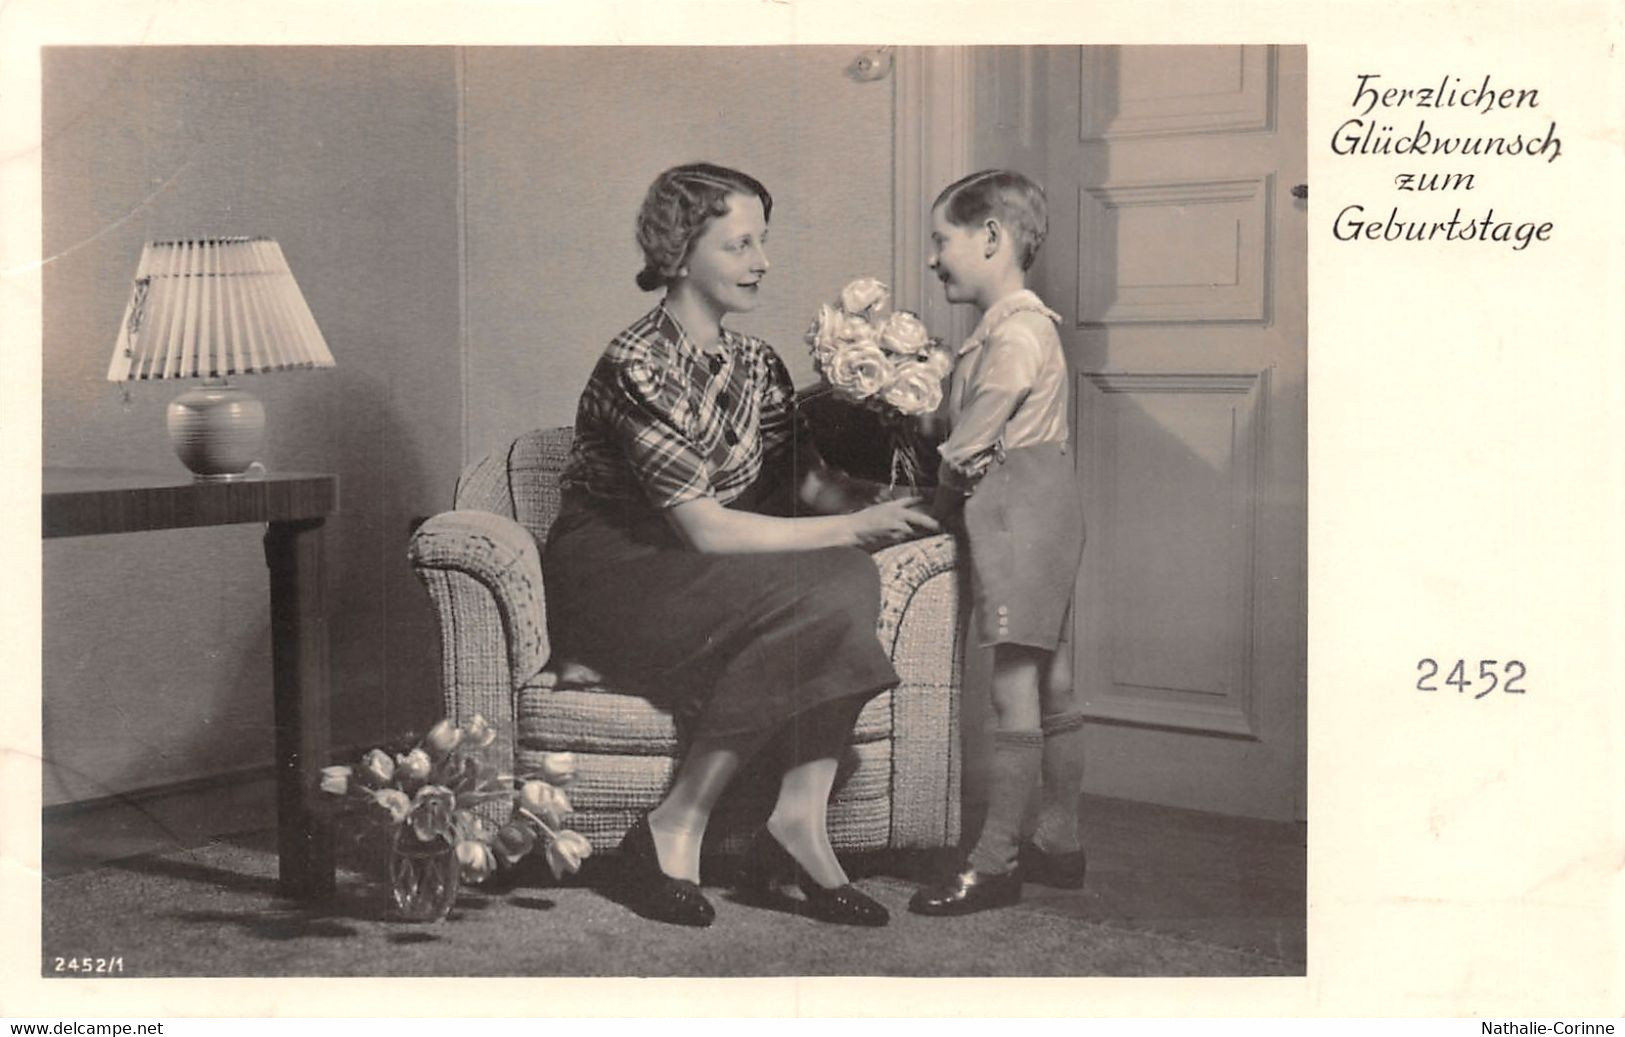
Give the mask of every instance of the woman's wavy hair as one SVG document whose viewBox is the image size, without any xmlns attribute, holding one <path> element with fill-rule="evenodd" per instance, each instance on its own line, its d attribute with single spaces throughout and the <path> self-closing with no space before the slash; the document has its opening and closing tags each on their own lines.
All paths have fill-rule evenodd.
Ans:
<svg viewBox="0 0 1625 1037">
<path fill-rule="evenodd" d="M 657 177 L 647 192 L 637 217 L 636 236 L 646 262 L 636 278 L 637 284 L 644 292 L 667 287 L 673 282 L 692 245 L 712 220 L 728 213 L 728 198 L 734 194 L 753 195 L 761 200 L 765 218 L 771 218 L 772 198 L 766 188 L 756 179 L 740 171 L 709 163 L 691 163 L 666 170 Z"/>
<path fill-rule="evenodd" d="M 948 222 L 959 227 L 975 227 L 990 217 L 996 218 L 1013 233 L 1022 270 L 1028 270 L 1035 259 L 1047 235 L 1047 201 L 1042 187 L 1021 173 L 1002 169 L 990 169 L 968 175 L 944 188 L 933 204 L 933 210 L 941 206 Z"/>
</svg>

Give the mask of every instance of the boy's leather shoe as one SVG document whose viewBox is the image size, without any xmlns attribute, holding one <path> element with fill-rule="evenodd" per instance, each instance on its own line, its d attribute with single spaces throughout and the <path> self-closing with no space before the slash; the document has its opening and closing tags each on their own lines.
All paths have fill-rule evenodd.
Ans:
<svg viewBox="0 0 1625 1037">
<path fill-rule="evenodd" d="M 979 872 L 969 866 L 943 884 L 923 888 L 915 893 L 909 904 L 910 911 L 918 914 L 936 916 L 964 915 L 983 910 L 1013 905 L 1020 900 L 1022 878 L 1018 867 L 1002 874 Z"/>
<path fill-rule="evenodd" d="M 1052 853 L 1044 851 L 1031 841 L 1023 842 L 1019 849 L 1018 864 L 1023 880 L 1054 888 L 1067 889 L 1078 889 L 1084 885 L 1087 864 L 1085 853 L 1082 849 L 1068 852 Z"/>
</svg>

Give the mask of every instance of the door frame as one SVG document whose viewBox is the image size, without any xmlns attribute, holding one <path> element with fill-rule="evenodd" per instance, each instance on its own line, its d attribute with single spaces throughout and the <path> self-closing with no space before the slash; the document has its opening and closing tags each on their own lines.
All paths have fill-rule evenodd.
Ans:
<svg viewBox="0 0 1625 1037">
<path fill-rule="evenodd" d="M 967 306 L 951 306 L 926 276 L 925 258 L 929 250 L 929 203 L 941 188 L 970 172 L 974 154 L 975 86 L 972 48 L 965 46 L 899 46 L 894 55 L 893 253 L 892 284 L 897 307 L 916 311 L 929 328 L 945 329 L 950 343 L 961 341 L 973 330 Z"/>
</svg>

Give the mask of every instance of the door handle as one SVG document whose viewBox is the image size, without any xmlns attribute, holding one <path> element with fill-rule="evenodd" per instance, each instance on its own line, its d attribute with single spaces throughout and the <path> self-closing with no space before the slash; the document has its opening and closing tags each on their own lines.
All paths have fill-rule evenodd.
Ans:
<svg viewBox="0 0 1625 1037">
<path fill-rule="evenodd" d="M 1308 186 L 1305 182 L 1294 186 L 1290 189 L 1290 193 L 1295 199 L 1306 200 L 1308 196 Z"/>
</svg>

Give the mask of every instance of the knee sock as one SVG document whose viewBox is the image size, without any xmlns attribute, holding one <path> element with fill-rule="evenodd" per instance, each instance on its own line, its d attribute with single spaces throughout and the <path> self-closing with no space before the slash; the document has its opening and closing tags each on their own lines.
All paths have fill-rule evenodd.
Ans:
<svg viewBox="0 0 1625 1037">
<path fill-rule="evenodd" d="M 1078 826 L 1078 812 L 1084 768 L 1084 715 L 1078 711 L 1047 716 L 1042 722 L 1043 742 L 1041 772 L 1042 791 L 1033 841 L 1040 849 L 1053 853 L 1070 852 L 1082 848 Z"/>
<path fill-rule="evenodd" d="M 1044 735 L 1039 730 L 995 731 L 988 810 L 979 838 L 967 861 L 974 870 L 989 873 L 1005 872 L 1015 865 L 1021 823 L 1030 792 L 1039 780 Z"/>
<path fill-rule="evenodd" d="M 1042 800 L 1043 784 L 1041 775 L 1040 781 L 1035 782 L 1026 799 L 1018 831 L 1019 841 L 1023 843 L 1032 841 L 1037 826 Z"/>
</svg>

